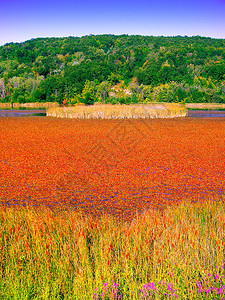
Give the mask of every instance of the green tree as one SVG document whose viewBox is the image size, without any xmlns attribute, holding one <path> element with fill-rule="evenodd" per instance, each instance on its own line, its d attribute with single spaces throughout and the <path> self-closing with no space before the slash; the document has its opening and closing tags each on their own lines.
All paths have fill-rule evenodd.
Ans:
<svg viewBox="0 0 225 300">
<path fill-rule="evenodd" d="M 85 105 L 90 105 L 94 104 L 96 98 L 95 95 L 95 85 L 94 83 L 89 81 L 90 80 L 86 80 L 83 91 L 82 92 L 83 103 L 85 103 Z"/>
<path fill-rule="evenodd" d="M 100 83 L 97 87 L 97 95 L 101 100 L 104 104 L 106 100 L 106 99 L 108 96 L 108 91 L 109 85 L 108 81 L 104 81 Z"/>
</svg>

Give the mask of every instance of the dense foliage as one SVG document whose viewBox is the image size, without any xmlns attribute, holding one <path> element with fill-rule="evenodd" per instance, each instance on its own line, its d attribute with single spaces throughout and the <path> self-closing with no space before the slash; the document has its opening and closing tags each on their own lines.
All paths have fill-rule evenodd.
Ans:
<svg viewBox="0 0 225 300">
<path fill-rule="evenodd" d="M 166 102 L 212 102 L 225 103 L 225 39 L 214 39 L 196 36 L 192 37 L 167 37 L 115 35 L 92 35 L 83 37 L 51 38 L 39 38 L 20 43 L 10 43 L 0 47 L 0 102 L 35 102 L 56 101 L 60 103 L 66 102 L 71 104 L 80 103 L 91 104 L 95 102 L 114 103 L 131 103 L 155 101 Z"/>
</svg>

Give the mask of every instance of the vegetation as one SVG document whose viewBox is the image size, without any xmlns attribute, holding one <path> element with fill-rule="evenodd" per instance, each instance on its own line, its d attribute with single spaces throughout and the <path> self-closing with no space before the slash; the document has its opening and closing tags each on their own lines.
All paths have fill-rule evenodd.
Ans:
<svg viewBox="0 0 225 300">
<path fill-rule="evenodd" d="M 165 118 L 182 117 L 186 116 L 186 110 L 184 105 L 167 103 L 165 104 L 160 104 L 138 105 L 140 104 L 125 106 L 127 105 L 110 105 L 106 104 L 100 105 L 82 106 L 59 108 L 51 108 L 47 110 L 47 116 L 58 117 L 76 118 L 83 119 L 122 119 L 129 118 L 133 119 L 142 118 Z"/>
<path fill-rule="evenodd" d="M 224 253 L 225 233 L 225 210 L 224 201 L 209 201 L 192 203 L 188 201 L 167 208 L 164 212 L 147 210 L 130 223 L 118 222 L 109 215 L 103 215 L 100 220 L 90 217 L 83 217 L 79 212 L 54 210 L 44 207 L 35 208 L 30 206 L 24 207 L 1 207 L 0 214 L 0 299 L 170 299 L 207 299 L 224 299 L 225 287 Z"/>
<path fill-rule="evenodd" d="M 225 39 L 214 39 L 196 36 L 192 37 L 167 37 L 115 35 L 97 35 L 93 36 L 58 38 L 42 38 L 34 39 L 21 43 L 10 43 L 0 47 L 0 101 L 9 103 L 42 102 L 52 102 L 64 103 L 72 105 L 78 103 L 92 104 L 96 102 L 128 104 L 142 102 L 152 102 L 207 103 L 213 102 L 220 103 L 225 103 Z"/>
<path fill-rule="evenodd" d="M 189 103 L 184 106 L 189 110 L 224 110 L 225 108 L 225 104 L 208 103 Z"/>
</svg>

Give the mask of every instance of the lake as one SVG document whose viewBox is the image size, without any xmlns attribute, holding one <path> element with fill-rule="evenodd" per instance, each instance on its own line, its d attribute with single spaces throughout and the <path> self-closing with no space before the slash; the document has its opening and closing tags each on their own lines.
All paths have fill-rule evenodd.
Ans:
<svg viewBox="0 0 225 300">
<path fill-rule="evenodd" d="M 0 117 L 15 117 L 34 116 L 46 116 L 46 110 L 0 110 Z M 203 117 L 214 117 L 212 118 L 219 117 L 225 117 L 225 111 L 212 111 L 194 110 L 189 110 L 187 116 L 190 117 L 197 117 L 195 118 Z"/>
<path fill-rule="evenodd" d="M 146 209 L 163 209 L 170 204 L 179 202 L 186 199 L 193 201 L 203 201 L 208 198 L 223 197 L 225 192 L 224 177 L 225 129 L 225 118 L 188 118 L 133 120 L 84 120 L 35 117 L 0 118 L 0 193 L 1 203 L 8 205 L 21 205 L 28 203 L 35 205 L 45 204 L 52 208 L 59 206 L 71 209 L 80 209 L 86 214 L 98 215 L 105 212 L 125 218 L 133 218 L 136 210 L 140 212 Z"/>
</svg>

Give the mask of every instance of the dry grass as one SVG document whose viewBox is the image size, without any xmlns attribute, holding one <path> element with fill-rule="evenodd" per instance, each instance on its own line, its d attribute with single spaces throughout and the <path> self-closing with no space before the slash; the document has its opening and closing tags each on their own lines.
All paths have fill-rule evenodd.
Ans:
<svg viewBox="0 0 225 300">
<path fill-rule="evenodd" d="M 225 109 L 225 104 L 211 103 L 186 103 L 185 106 L 188 110 L 188 108 L 193 109 L 213 109 L 211 110 L 220 109 Z"/>
<path fill-rule="evenodd" d="M 11 106 L 11 103 L 0 103 L 0 109 L 5 109 L 9 108 L 10 110 Z"/>
<path fill-rule="evenodd" d="M 43 102 L 45 103 L 39 102 L 36 102 L 32 103 L 13 103 L 13 107 L 14 109 L 25 108 L 37 109 L 42 108 L 54 108 L 59 107 L 59 104 L 56 102 Z M 12 104 L 10 103 L 0 103 L 0 109 L 10 109 L 12 108 Z"/>
<path fill-rule="evenodd" d="M 59 107 L 59 103 L 55 102 L 36 102 L 32 103 L 15 103 L 13 104 L 13 108 L 22 108 L 20 107 L 27 108 L 31 108 L 35 109 L 36 108 L 51 108 L 55 107 L 53 108 Z"/>
<path fill-rule="evenodd" d="M 166 104 L 148 104 L 126 105 L 112 105 L 108 104 L 104 105 L 80 106 L 73 107 L 59 108 L 53 108 L 47 109 L 47 116 L 65 118 L 91 119 L 123 119 L 130 118 L 134 119 L 141 118 L 167 118 L 182 117 L 186 116 L 186 110 L 184 105 L 176 104 Z"/>
</svg>

